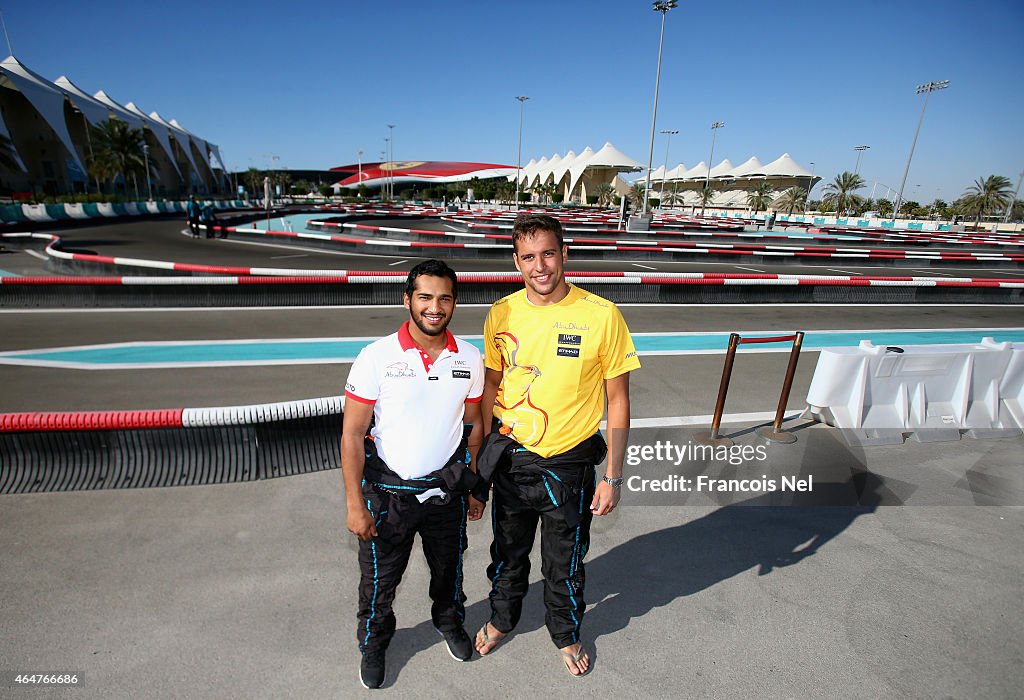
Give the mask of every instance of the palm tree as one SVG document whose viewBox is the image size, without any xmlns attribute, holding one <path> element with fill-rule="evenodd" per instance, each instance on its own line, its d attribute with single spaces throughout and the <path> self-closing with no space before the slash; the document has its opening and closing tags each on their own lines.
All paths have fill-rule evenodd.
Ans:
<svg viewBox="0 0 1024 700">
<path fill-rule="evenodd" d="M 609 206 L 614 202 L 617 192 L 614 186 L 610 183 L 601 183 L 595 188 L 594 193 L 600 206 Z"/>
<path fill-rule="evenodd" d="M 711 202 L 715 196 L 716 192 L 709 184 L 705 184 L 698 193 L 698 197 L 703 211 Z"/>
<path fill-rule="evenodd" d="M 261 196 L 263 191 L 263 173 L 255 167 L 249 167 L 243 178 L 251 196 Z"/>
<path fill-rule="evenodd" d="M 626 196 L 629 201 L 633 206 L 634 210 L 639 211 L 643 209 L 647 194 L 644 182 L 641 181 L 634 184 Z"/>
<path fill-rule="evenodd" d="M 755 215 L 762 209 L 766 208 L 773 198 L 771 185 L 767 182 L 762 182 L 752 191 L 747 195 L 747 205 L 752 208 Z"/>
<path fill-rule="evenodd" d="M 540 196 L 543 203 L 550 203 L 553 196 L 557 191 L 557 186 L 552 182 L 547 182 L 535 188 Z"/>
<path fill-rule="evenodd" d="M 858 200 L 854 193 L 865 186 L 865 181 L 857 174 L 845 171 L 836 176 L 834 180 L 826 186 L 823 200 L 827 205 L 835 207 L 836 217 L 841 216 L 847 208 L 852 208 Z"/>
<path fill-rule="evenodd" d="M 1012 197 L 1012 186 L 1010 180 L 1004 176 L 991 175 L 984 178 L 978 178 L 972 186 L 962 195 L 960 203 L 966 213 L 975 215 L 975 228 L 979 225 L 982 217 L 989 212 L 1005 210 Z"/>
<path fill-rule="evenodd" d="M 109 119 L 91 127 L 92 131 L 93 154 L 91 160 L 93 167 L 97 169 L 97 177 L 101 172 L 104 179 L 114 180 L 118 175 L 122 176 L 127 184 L 128 177 L 135 179 L 137 184 L 137 176 L 145 173 L 144 135 L 142 129 L 133 129 L 126 122 L 114 119 Z"/>
<path fill-rule="evenodd" d="M 514 182 L 506 180 L 498 184 L 496 191 L 497 197 L 502 204 L 510 204 L 515 197 L 516 189 Z"/>
<path fill-rule="evenodd" d="M 794 210 L 803 210 L 806 204 L 807 198 L 807 192 L 804 188 L 798 187 L 792 187 L 787 190 L 778 201 L 778 206 L 780 210 L 785 210 L 787 214 L 793 214 Z"/>
</svg>

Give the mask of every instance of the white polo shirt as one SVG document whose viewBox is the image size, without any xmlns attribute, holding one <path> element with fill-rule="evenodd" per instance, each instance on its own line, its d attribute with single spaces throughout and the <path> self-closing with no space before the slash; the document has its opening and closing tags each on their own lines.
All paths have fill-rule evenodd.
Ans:
<svg viewBox="0 0 1024 700">
<path fill-rule="evenodd" d="M 373 405 L 375 424 L 371 431 L 379 455 L 393 472 L 406 479 L 422 477 L 444 466 L 462 440 L 465 402 L 479 402 L 482 397 L 484 368 L 480 353 L 474 346 L 446 331 L 447 344 L 433 363 L 427 353 L 414 342 L 409 332 L 407 321 L 398 331 L 365 347 L 352 365 L 346 385 L 346 399 Z"/>
</svg>

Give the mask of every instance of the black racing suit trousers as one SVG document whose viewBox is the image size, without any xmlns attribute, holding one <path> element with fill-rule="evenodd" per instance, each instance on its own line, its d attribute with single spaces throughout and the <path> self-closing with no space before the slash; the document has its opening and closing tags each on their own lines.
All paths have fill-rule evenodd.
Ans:
<svg viewBox="0 0 1024 700">
<path fill-rule="evenodd" d="M 518 488 L 508 473 L 502 470 L 495 474 L 492 509 L 493 541 L 491 547 L 491 563 L 486 572 L 493 586 L 489 597 L 492 611 L 490 622 L 499 631 L 505 633 L 512 631 L 519 621 L 531 567 L 530 557 L 539 521 L 541 536 L 541 557 L 546 611 L 545 622 L 552 640 L 558 649 L 578 642 L 585 606 L 584 592 L 585 578 L 584 558 L 589 548 L 592 515 L 590 507 L 595 487 L 595 469 L 593 465 L 580 465 L 573 495 L 565 505 L 579 513 L 578 523 L 569 526 L 561 509 L 552 509 L 541 502 L 533 504 L 528 495 Z"/>
<path fill-rule="evenodd" d="M 431 615 L 433 624 L 444 633 L 462 626 L 464 619 L 463 556 L 466 546 L 467 498 L 463 495 L 451 495 L 448 503 L 440 504 L 434 499 L 421 504 L 413 495 L 395 496 L 367 484 L 362 491 L 368 508 L 375 521 L 378 536 L 369 541 L 359 541 L 360 584 L 359 588 L 357 637 L 360 651 L 364 653 L 387 649 L 395 630 L 393 603 L 396 591 L 408 563 L 415 537 L 419 533 L 430 574 L 429 594 L 432 601 Z"/>
</svg>

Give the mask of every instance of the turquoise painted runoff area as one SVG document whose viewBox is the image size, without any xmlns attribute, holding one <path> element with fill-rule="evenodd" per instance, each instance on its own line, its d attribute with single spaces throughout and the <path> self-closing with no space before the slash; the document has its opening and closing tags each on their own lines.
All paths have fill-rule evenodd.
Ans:
<svg viewBox="0 0 1024 700">
<path fill-rule="evenodd" d="M 0 353 L 0 363 L 12 364 L 40 362 L 94 366 L 125 366 L 144 367 L 148 365 L 198 366 L 261 363 L 334 363 L 352 361 L 372 339 L 282 339 L 255 342 L 243 341 L 114 344 L 91 347 Z M 972 344 L 990 336 L 1001 342 L 1024 342 L 1024 328 L 1009 329 L 896 331 L 873 331 L 811 332 L 806 334 L 803 345 L 804 350 L 857 346 L 861 340 L 869 340 L 878 345 L 897 345 Z M 686 354 L 692 352 L 725 352 L 729 334 L 665 334 L 634 335 L 634 342 L 639 354 Z M 740 351 L 786 350 L 790 343 L 742 345 Z M 476 336 L 466 339 L 482 350 L 483 338 Z M 763 338 L 770 333 L 757 334 Z"/>
<path fill-rule="evenodd" d="M 15 277 L 20 276 L 15 273 L 0 269 L 0 277 Z"/>
<path fill-rule="evenodd" d="M 269 220 L 269 230 L 278 231 L 311 232 L 326 233 L 341 233 L 342 229 L 319 229 L 311 228 L 307 225 L 310 220 L 325 220 L 337 215 L 329 212 L 323 212 L 312 214 L 296 214 L 283 217 L 274 217 Z M 268 230 L 268 222 L 265 218 L 242 226 L 257 228 L 261 230 Z"/>
</svg>

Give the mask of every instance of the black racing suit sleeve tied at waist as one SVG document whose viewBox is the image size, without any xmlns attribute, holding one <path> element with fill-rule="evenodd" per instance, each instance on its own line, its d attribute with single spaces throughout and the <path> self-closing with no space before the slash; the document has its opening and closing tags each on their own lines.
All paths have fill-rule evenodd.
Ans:
<svg viewBox="0 0 1024 700">
<path fill-rule="evenodd" d="M 369 435 L 364 439 L 365 457 L 364 480 L 380 490 L 396 495 L 419 495 L 433 489 L 440 489 L 448 494 L 459 495 L 474 492 L 480 479 L 470 468 L 470 457 L 467 446 L 468 433 L 472 426 L 466 426 L 462 440 L 444 466 L 422 477 L 411 479 L 404 479 L 390 469 L 378 454 L 374 440 Z"/>
<path fill-rule="evenodd" d="M 559 510 L 570 526 L 579 521 L 578 508 L 565 507 L 578 502 L 579 495 L 585 488 L 584 479 L 593 478 L 593 467 L 603 461 L 607 453 L 607 444 L 599 432 L 564 453 L 544 458 L 530 451 L 508 436 L 493 432 L 485 436 L 477 457 L 477 466 L 480 483 L 472 495 L 484 502 L 488 496 L 487 487 L 493 483 L 495 489 L 515 489 L 519 499 L 527 501 L 540 512 Z"/>
</svg>

